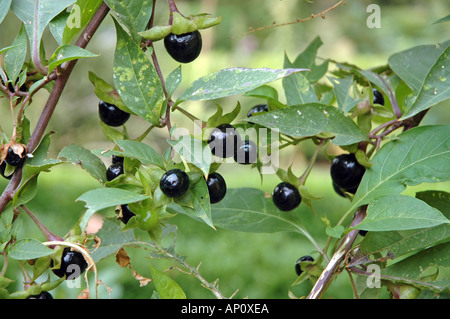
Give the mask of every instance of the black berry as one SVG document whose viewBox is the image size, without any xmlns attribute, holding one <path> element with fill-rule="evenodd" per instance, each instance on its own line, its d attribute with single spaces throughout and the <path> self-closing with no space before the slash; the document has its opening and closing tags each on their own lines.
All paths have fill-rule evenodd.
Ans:
<svg viewBox="0 0 450 319">
<path fill-rule="evenodd" d="M 211 204 L 217 203 L 219 202 L 225 197 L 227 189 L 226 183 L 223 177 L 219 173 L 215 172 L 209 174 L 207 179 L 206 181 L 208 189 Z"/>
<path fill-rule="evenodd" d="M 183 170 L 179 169 L 173 169 L 166 172 L 162 177 L 160 181 L 160 188 L 163 193 L 167 196 L 173 198 L 179 197 L 183 195 L 187 192 L 190 183 L 188 175 Z"/>
<path fill-rule="evenodd" d="M 294 209 L 300 205 L 301 201 L 301 196 L 297 188 L 293 185 L 289 183 L 285 182 L 280 182 L 275 188 L 273 192 L 272 199 L 274 203 L 280 210 L 285 211 L 289 211 Z"/>
<path fill-rule="evenodd" d="M 123 168 L 123 164 L 119 163 L 116 163 L 111 165 L 107 168 L 106 175 L 108 181 L 111 181 L 120 175 L 122 175 L 124 172 Z"/>
<path fill-rule="evenodd" d="M 121 205 L 121 210 L 119 213 L 119 219 L 125 224 L 127 224 L 130 219 L 134 216 L 136 215 L 130 210 L 129 206 L 125 204 L 126 205 Z"/>
<path fill-rule="evenodd" d="M 365 172 L 365 167 L 358 163 L 354 154 L 344 154 L 336 156 L 333 160 L 330 169 L 331 177 L 334 184 L 339 187 L 345 191 L 350 193 L 355 194 L 358 187 Z"/>
<path fill-rule="evenodd" d="M 52 295 L 48 292 L 46 291 L 42 291 L 40 294 L 36 295 L 31 295 L 26 298 L 27 299 L 54 299 Z"/>
<path fill-rule="evenodd" d="M 6 164 L 7 166 L 6 161 L 3 161 L 0 165 L 0 173 L 3 177 L 7 179 L 11 179 L 12 178 L 12 174 L 8 176 L 5 175 L 6 166 Z"/>
<path fill-rule="evenodd" d="M 213 130 L 209 138 L 208 143 L 210 147 L 212 154 L 219 157 L 223 158 L 227 158 L 233 156 L 237 147 L 240 143 L 240 138 L 238 133 L 235 129 L 231 124 L 221 124 Z"/>
<path fill-rule="evenodd" d="M 123 125 L 130 118 L 130 114 L 126 112 L 123 111 L 116 106 L 112 104 L 107 103 L 103 101 L 100 101 L 98 106 L 99 108 L 99 116 L 102 121 L 103 122 L 109 126 L 111 126 L 115 127 Z"/>
<path fill-rule="evenodd" d="M 374 88 L 372 90 L 374 95 L 373 102 L 375 104 L 379 104 L 384 106 L 385 103 L 384 98 L 381 92 Z"/>
<path fill-rule="evenodd" d="M 14 166 L 21 166 L 24 162 L 26 158 L 24 154 L 19 155 L 14 152 L 13 148 L 10 147 L 8 150 L 7 156 L 6 156 L 5 160 L 9 165 Z"/>
<path fill-rule="evenodd" d="M 164 43 L 166 50 L 173 59 L 181 63 L 188 63 L 194 61 L 199 55 L 201 51 L 202 47 L 202 38 L 200 32 L 196 30 L 196 31 L 188 33 L 182 34 L 177 35 L 172 33 L 168 35 L 164 38 Z"/>
<path fill-rule="evenodd" d="M 244 140 L 237 148 L 234 154 L 234 159 L 237 163 L 246 165 L 248 164 L 255 163 L 257 159 L 257 148 L 256 144 L 252 141 L 248 140 Z"/>
<path fill-rule="evenodd" d="M 302 271 L 300 263 L 303 262 L 314 262 L 314 259 L 310 256 L 303 256 L 298 259 L 295 265 L 295 270 L 297 275 L 299 276 L 304 272 Z"/>
<path fill-rule="evenodd" d="M 248 111 L 247 116 L 248 119 L 250 117 L 257 113 L 268 112 L 268 105 L 266 104 L 259 104 L 254 106 Z"/>
<path fill-rule="evenodd" d="M 124 161 L 124 157 L 115 155 L 112 155 L 112 164 L 116 164 L 121 163 L 122 165 Z"/>
<path fill-rule="evenodd" d="M 52 269 L 53 273 L 59 277 L 65 277 L 71 279 L 75 279 L 79 277 L 86 269 L 88 265 L 82 254 L 78 251 L 72 251 L 70 247 L 66 247 L 63 251 L 60 267 L 59 269 Z"/>
</svg>

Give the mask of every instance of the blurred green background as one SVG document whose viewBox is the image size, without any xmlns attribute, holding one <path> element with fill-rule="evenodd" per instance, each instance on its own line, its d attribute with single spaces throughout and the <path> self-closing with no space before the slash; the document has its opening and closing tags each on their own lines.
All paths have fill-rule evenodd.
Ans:
<svg viewBox="0 0 450 319">
<path fill-rule="evenodd" d="M 203 49 L 199 58 L 193 63 L 182 66 L 183 80 L 175 96 L 200 76 L 229 67 L 259 67 L 282 68 L 285 53 L 292 60 L 318 35 L 324 43 L 319 52 L 319 56 L 368 68 L 386 64 L 390 55 L 417 45 L 438 43 L 449 39 L 449 22 L 432 24 L 449 13 L 449 2 L 444 0 L 350 1 L 321 18 L 245 34 L 252 28 L 293 21 L 322 11 L 338 2 L 321 0 L 310 1 L 292 0 L 204 0 L 200 1 L 177 1 L 178 9 L 186 15 L 204 12 L 223 17 L 222 23 L 216 27 L 202 31 Z M 178 225 L 177 252 L 187 257 L 187 262 L 195 267 L 201 262 L 200 273 L 210 282 L 220 277 L 220 290 L 228 297 L 238 289 L 237 298 L 288 298 L 288 289 L 298 296 L 306 295 L 311 287 L 308 283 L 291 287 L 296 278 L 294 264 L 299 257 L 308 254 L 317 255 L 309 241 L 297 234 L 287 233 L 262 234 L 242 233 L 220 229 L 216 231 L 185 216 L 177 216 L 173 221 Z M 88 71 L 92 71 L 111 83 L 113 59 L 116 38 L 112 18 L 108 17 L 98 30 L 87 49 L 101 56 L 94 59 L 86 59 L 78 63 L 61 98 L 48 129 L 56 132 L 53 137 L 49 157 L 55 156 L 64 146 L 74 143 L 89 149 L 105 149 L 112 144 L 103 137 L 97 113 L 98 100 L 87 77 Z M 38 195 L 28 206 L 53 232 L 64 235 L 84 211 L 83 202 L 74 202 L 84 191 L 100 186 L 90 176 L 76 167 L 58 166 L 50 172 L 40 175 Z M 325 239 L 323 223 L 319 219 L 325 216 L 333 222 L 338 220 L 349 203 L 333 192 L 328 172 L 329 164 L 325 153 L 321 153 L 319 160 L 306 184 L 313 193 L 325 197 L 313 203 L 317 216 L 303 204 L 298 211 L 307 229 L 322 245 Z M 153 284 L 140 288 L 138 282 L 132 278 L 130 270 L 116 267 L 113 257 L 99 263 L 99 279 L 112 289 L 112 298 L 151 298 Z M 230 187 L 260 187 L 270 193 L 278 180 L 274 175 L 265 176 L 262 185 L 257 172 L 236 164 L 227 164 L 219 169 Z M 226 111 L 230 111 L 239 100 L 242 106 L 242 118 L 250 107 L 262 101 L 254 98 L 236 96 L 219 101 L 193 102 L 182 104 L 188 111 L 205 120 L 216 111 L 215 104 L 219 103 Z M 283 151 L 280 165 L 286 168 L 293 162 L 294 173 L 301 175 L 314 144 L 306 142 L 296 149 Z M 214 298 L 211 293 L 201 286 L 198 280 L 176 270 L 169 271 L 190 298 Z M 20 27 L 17 18 L 10 12 L 1 26 L 0 48 L 10 45 Z M 331 286 L 326 295 L 327 298 L 352 298 L 348 275 L 342 274 Z M 445 102 L 431 110 L 424 119 L 425 124 L 449 123 L 449 103 Z M 147 257 L 144 252 L 132 249 L 128 251 L 135 270 L 145 276 L 150 276 Z M 33 128 L 48 95 L 44 90 L 35 95 L 32 105 L 26 112 Z M 165 53 L 161 40 L 154 45 L 165 77 L 179 65 Z M 371 29 L 366 26 L 367 6 L 372 3 L 379 4 L 381 9 L 381 29 Z M 152 131 L 145 141 L 160 152 L 167 148 L 167 129 Z M 12 132 L 11 115 L 8 101 L 0 98 L 0 126 L 8 136 Z M 149 126 L 140 118 L 131 118 L 126 127 L 132 136 L 137 136 Z M 167 1 L 157 1 L 155 24 L 166 24 L 168 17 Z M 26 216 L 23 216 L 23 236 L 44 239 Z M 62 285 L 53 292 L 56 298 L 74 297 L 80 292 Z M 55 50 L 56 43 L 47 29 L 44 40 L 47 57 Z M 184 117 L 174 113 L 172 122 L 178 127 L 192 127 Z M 280 81 L 270 84 L 278 89 L 282 102 L 284 97 Z M 433 189 L 449 190 L 449 183 L 432 185 Z M 426 189 L 429 185 L 421 185 L 407 190 L 412 195 L 417 189 Z M 159 260 L 160 270 L 174 265 Z M 108 298 L 107 290 L 100 286 L 99 290 L 101 297 Z M 338 153 L 339 149 L 330 145 L 326 153 Z M 17 276 L 16 286 L 21 290 L 21 277 Z M 0 189 L 7 183 L 1 180 Z M 14 269 L 12 261 L 9 269 Z"/>
</svg>

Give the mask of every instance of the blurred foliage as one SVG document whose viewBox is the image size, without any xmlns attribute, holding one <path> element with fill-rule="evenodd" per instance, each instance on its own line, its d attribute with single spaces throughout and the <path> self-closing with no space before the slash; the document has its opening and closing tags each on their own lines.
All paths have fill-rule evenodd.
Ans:
<svg viewBox="0 0 450 319">
<path fill-rule="evenodd" d="M 189 15 L 204 12 L 223 17 L 222 23 L 216 27 L 202 31 L 204 47 L 201 55 L 193 64 L 183 65 L 183 82 L 176 94 L 198 77 L 228 67 L 259 67 L 282 68 L 285 53 L 290 57 L 294 57 L 319 35 L 324 43 L 318 56 L 369 68 L 385 64 L 390 55 L 417 45 L 441 42 L 448 39 L 448 23 L 432 24 L 449 13 L 449 1 L 442 0 L 346 1 L 346 6 L 340 6 L 322 18 L 245 34 L 251 29 L 294 21 L 324 10 L 338 1 L 268 0 L 192 0 L 176 2 L 180 11 Z M 184 216 L 178 216 L 175 220 L 180 230 L 177 240 L 178 253 L 187 256 L 187 262 L 194 266 L 201 263 L 200 271 L 209 282 L 221 277 L 220 288 L 226 296 L 238 289 L 237 298 L 287 298 L 287 292 L 295 278 L 294 263 L 300 256 L 315 253 L 309 242 L 290 233 L 262 234 L 235 233 L 220 229 L 216 231 Z M 74 143 L 90 149 L 105 148 L 109 145 L 102 134 L 97 113 L 98 101 L 87 75 L 90 70 L 112 83 L 112 69 L 115 44 L 115 32 L 112 19 L 108 18 L 100 27 L 88 47 L 91 52 L 101 54 L 99 58 L 83 60 L 78 63 L 63 94 L 49 127 L 55 133 L 50 156 L 55 155 L 63 146 Z M 50 229 L 64 235 L 84 209 L 82 203 L 73 201 L 83 192 L 97 185 L 87 174 L 80 174 L 77 167 L 56 167 L 52 173 L 41 175 L 38 195 L 28 206 Z M 110 258 L 99 265 L 99 278 L 112 289 L 113 298 L 150 298 L 153 290 L 152 284 L 142 288 L 131 276 L 130 270 L 116 267 L 114 259 Z M 308 181 L 310 190 L 333 200 L 317 201 L 316 210 L 323 212 L 333 222 L 348 205 L 347 201 L 334 194 L 328 172 L 329 165 L 324 155 L 322 165 L 317 165 Z M 261 186 L 257 172 L 249 172 L 247 167 L 227 166 L 222 169 L 229 187 L 237 186 L 260 187 L 271 192 L 277 176 L 267 176 Z M 250 107 L 262 101 L 252 98 L 240 96 L 211 102 L 191 102 L 184 105 L 188 111 L 205 119 L 215 112 L 214 102 L 220 103 L 227 111 L 234 107 L 239 100 L 242 105 L 242 118 Z M 172 273 L 190 298 L 211 298 L 212 294 L 202 287 L 196 279 L 172 269 Z M 10 12 L 2 25 L 0 48 L 10 45 L 20 27 L 19 22 Z M 282 152 L 283 163 L 297 162 L 293 168 L 304 167 L 304 161 L 314 146 L 304 142 L 299 150 Z M 349 276 L 340 276 L 327 293 L 328 298 L 351 298 L 352 294 L 347 281 Z M 449 123 L 448 102 L 429 111 L 423 123 Z M 370 29 L 366 26 L 367 6 L 375 2 L 381 6 L 381 29 Z M 33 127 L 48 96 L 47 92 L 40 92 L 34 96 L 34 104 L 26 111 Z M 161 41 L 156 43 L 156 51 L 163 73 L 167 75 L 178 66 L 165 52 Z M 312 234 L 324 234 L 324 226 L 308 208 L 304 207 L 305 223 Z M 166 149 L 167 130 L 154 130 L 146 139 L 156 150 Z M 0 99 L 0 116 L 2 128 L 7 134 L 13 130 L 9 119 L 11 115 L 7 101 Z M 135 270 L 149 276 L 147 260 L 131 249 L 129 253 Z M 168 15 L 165 1 L 158 1 L 155 24 L 167 24 Z M 140 119 L 132 118 L 127 126 L 131 135 L 141 133 L 148 125 Z M 47 29 L 44 38 L 48 57 L 55 50 L 56 44 Z M 58 287 L 56 297 L 75 297 L 77 292 Z M 174 114 L 173 121 L 177 126 L 190 125 L 182 115 Z M 293 292 L 299 296 L 306 294 L 309 288 L 302 285 L 293 287 Z M 35 226 L 28 222 L 23 225 L 23 233 L 38 233 Z M 99 287 L 102 297 L 109 297 L 105 288 Z M 0 181 L 0 189 L 4 189 L 5 181 Z M 279 88 L 281 83 L 276 82 L 273 87 Z M 338 151 L 330 148 L 329 153 Z"/>
</svg>

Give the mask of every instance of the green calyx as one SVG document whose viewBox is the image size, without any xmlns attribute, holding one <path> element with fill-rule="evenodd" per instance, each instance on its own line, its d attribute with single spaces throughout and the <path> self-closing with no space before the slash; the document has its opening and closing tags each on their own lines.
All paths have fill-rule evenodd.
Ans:
<svg viewBox="0 0 450 319">
<path fill-rule="evenodd" d="M 145 39 L 148 39 L 154 41 L 162 40 L 165 37 L 171 33 L 177 34 L 181 34 L 193 32 L 197 30 L 204 29 L 212 27 L 221 23 L 222 17 L 211 17 L 211 15 L 205 13 L 191 16 L 185 17 L 181 14 L 177 12 L 172 12 L 173 20 L 172 25 L 159 26 L 155 26 L 145 31 L 137 33 Z"/>
</svg>

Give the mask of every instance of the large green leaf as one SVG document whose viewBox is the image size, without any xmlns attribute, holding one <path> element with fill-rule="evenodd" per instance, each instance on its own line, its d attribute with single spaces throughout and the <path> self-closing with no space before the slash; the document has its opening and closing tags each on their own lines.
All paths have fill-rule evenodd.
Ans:
<svg viewBox="0 0 450 319">
<path fill-rule="evenodd" d="M 10 8 L 10 7 L 12 0 L 3 0 L 1 1 L 0 2 L 0 22 L 1 24 L 3 20 L 7 14 Z"/>
<path fill-rule="evenodd" d="M 75 2 L 75 0 L 61 0 L 57 1 L 49 0 L 14 0 L 11 5 L 12 10 L 20 20 L 24 23 L 30 42 L 31 48 L 39 48 L 41 43 L 42 36 L 45 29 L 52 19 L 67 7 Z"/>
<path fill-rule="evenodd" d="M 252 90 L 264 84 L 275 81 L 282 78 L 298 72 L 305 71 L 305 69 L 280 69 L 258 68 L 254 69 L 248 68 L 228 68 L 202 77 L 193 82 L 191 86 L 180 96 L 176 103 L 186 100 L 196 101 L 201 100 L 211 100 L 239 94 Z"/>
<path fill-rule="evenodd" d="M 371 160 L 373 166 L 367 169 L 353 200 L 351 209 L 354 209 L 362 205 L 367 204 L 378 197 L 390 195 L 398 194 L 405 190 L 407 185 L 416 185 L 420 183 L 427 182 L 431 183 L 436 182 L 445 181 L 450 178 L 450 146 L 450 125 L 438 125 L 436 126 L 424 126 L 411 129 L 399 135 L 398 138 L 387 143 L 377 152 Z"/>
<path fill-rule="evenodd" d="M 33 259 L 49 255 L 55 252 L 35 239 L 21 239 L 16 242 L 8 251 L 8 257 L 18 260 L 26 260 Z"/>
<path fill-rule="evenodd" d="M 138 0 L 140 1 L 132 0 L 105 0 L 105 2 L 111 10 L 115 11 L 119 20 L 129 31 L 134 41 L 138 43 L 141 38 L 138 34 L 138 32 L 144 31 L 149 21 L 152 10 L 152 0 Z"/>
<path fill-rule="evenodd" d="M 147 56 L 120 25 L 114 19 L 117 33 L 117 40 L 114 60 L 113 75 L 114 86 L 125 104 L 132 112 L 155 125 L 159 125 L 159 120 L 163 102 L 164 95 L 161 82 L 152 63 L 150 61 Z"/>
<path fill-rule="evenodd" d="M 294 212 L 283 212 L 276 208 L 271 199 L 266 198 L 264 191 L 252 188 L 237 188 L 233 189 L 228 189 L 225 198 L 220 202 L 211 206 L 213 222 L 215 226 L 222 228 L 238 231 L 260 233 L 269 233 L 283 231 L 291 231 L 298 232 L 300 228 Z"/>
<path fill-rule="evenodd" d="M 265 113 L 250 117 L 252 122 L 271 128 L 278 129 L 281 133 L 297 138 L 317 135 L 323 133 L 331 133 L 336 137 L 331 141 L 336 145 L 348 145 L 362 141 L 367 140 L 367 136 L 365 136 L 356 124 L 349 118 L 344 116 L 343 112 L 332 106 L 328 106 L 315 103 L 292 106 L 278 110 Z"/>
<path fill-rule="evenodd" d="M 404 230 L 422 228 L 427 228 L 443 224 L 450 224 L 450 221 L 438 210 L 432 207 L 420 200 L 409 196 L 401 195 L 392 195 L 388 196 L 384 196 L 372 201 L 368 207 L 367 211 L 367 215 L 363 221 L 355 227 L 361 229 L 372 231 Z"/>
<path fill-rule="evenodd" d="M 91 19 L 102 2 L 102 0 L 77 0 L 71 11 L 68 19 L 62 34 L 61 40 L 62 44 L 70 44 L 74 38 L 88 23 Z"/>
<path fill-rule="evenodd" d="M 393 55 L 388 58 L 389 65 L 392 69 L 412 90 L 416 92 L 420 91 L 425 79 L 431 68 L 444 51 L 446 50 L 450 43 L 449 41 L 436 45 L 425 45 L 417 46 L 407 50 L 393 54 Z"/>
<path fill-rule="evenodd" d="M 129 157 L 137 159 L 143 164 L 154 165 L 164 169 L 164 164 L 159 153 L 150 146 L 144 143 L 135 141 L 127 140 L 119 140 L 115 143 L 123 150 L 121 154 L 125 157 Z"/>
<path fill-rule="evenodd" d="M 12 44 L 13 48 L 11 49 L 5 54 L 4 63 L 5 70 L 8 76 L 9 80 L 11 80 L 14 87 L 15 82 L 18 77 L 26 58 L 27 52 L 27 38 L 25 28 L 23 24 L 18 34 L 14 40 Z"/>
<path fill-rule="evenodd" d="M 444 267 L 450 267 L 450 254 L 448 254 L 450 247 L 450 243 L 444 243 L 424 250 L 392 265 L 382 270 L 382 275 L 390 277 L 397 281 L 408 283 L 418 287 L 427 288 L 439 292 L 445 291 L 446 293 L 450 292 L 450 283 L 448 279 L 444 277 L 442 281 L 441 280 L 429 282 L 423 279 L 424 275 L 429 268 Z"/>
<path fill-rule="evenodd" d="M 385 256 L 389 255 L 394 258 L 420 250 L 441 243 L 445 242 L 450 240 L 450 226 L 448 223 L 439 225 L 434 227 L 400 231 L 369 232 L 361 243 L 355 260 L 366 262 L 370 260 L 370 256 L 374 256 L 378 254 Z M 450 194 L 442 191 L 424 191 L 416 194 L 416 197 L 422 200 L 431 206 L 439 210 L 446 218 L 450 218 Z"/>
<path fill-rule="evenodd" d="M 86 192 L 76 199 L 78 201 L 82 201 L 86 202 L 87 210 L 81 218 L 79 224 L 79 226 L 83 231 L 86 226 L 91 216 L 96 212 L 109 207 L 114 207 L 118 205 L 126 204 L 140 201 L 144 200 L 148 198 L 148 196 L 141 195 L 127 190 L 115 188 L 100 188 L 92 190 Z"/>
<path fill-rule="evenodd" d="M 408 118 L 413 116 L 422 111 L 450 98 L 450 87 L 448 84 L 450 73 L 450 45 L 446 49 L 435 62 L 426 76 L 422 87 L 412 105 L 408 106 L 406 111 L 402 118 Z"/>
<path fill-rule="evenodd" d="M 95 155 L 90 151 L 78 145 L 73 144 L 63 148 L 58 155 L 58 159 L 67 161 L 80 166 L 84 169 L 93 177 L 97 180 L 102 183 L 106 181 L 106 168 L 103 162 Z"/>
</svg>

